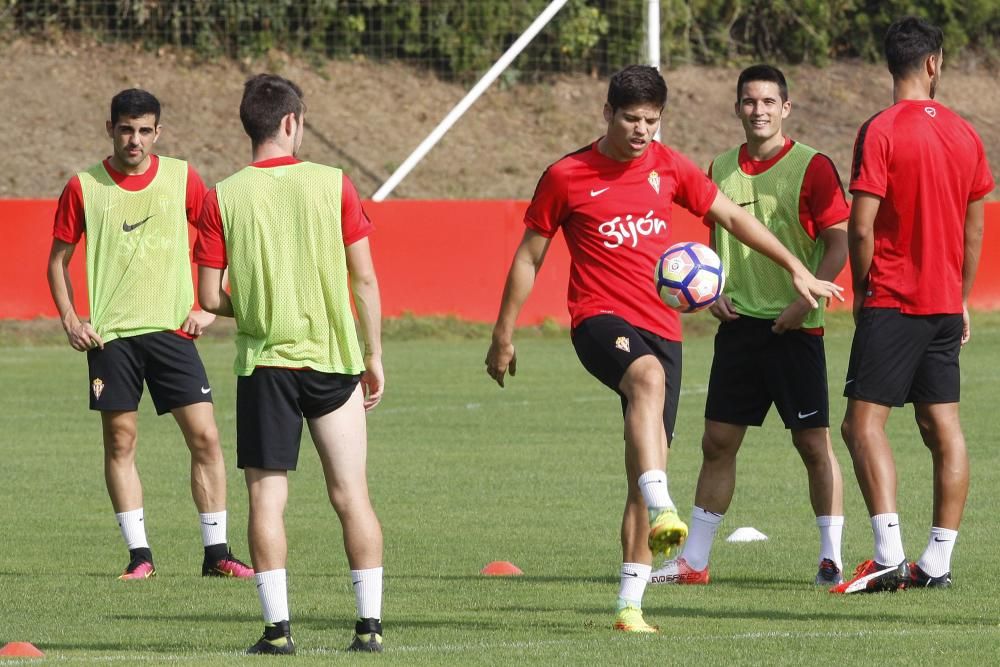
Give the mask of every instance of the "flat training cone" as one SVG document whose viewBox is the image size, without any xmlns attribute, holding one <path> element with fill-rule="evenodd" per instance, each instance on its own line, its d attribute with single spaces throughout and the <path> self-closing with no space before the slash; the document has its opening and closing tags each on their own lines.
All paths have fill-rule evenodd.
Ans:
<svg viewBox="0 0 1000 667">
<path fill-rule="evenodd" d="M 0 656 L 5 657 L 27 657 L 29 658 L 44 657 L 44 653 L 37 648 L 30 642 L 9 642 L 0 649 Z"/>
<path fill-rule="evenodd" d="M 481 574 L 489 576 L 516 576 L 523 575 L 523 571 L 511 562 L 507 561 L 493 561 L 488 564 L 481 570 Z"/>
</svg>

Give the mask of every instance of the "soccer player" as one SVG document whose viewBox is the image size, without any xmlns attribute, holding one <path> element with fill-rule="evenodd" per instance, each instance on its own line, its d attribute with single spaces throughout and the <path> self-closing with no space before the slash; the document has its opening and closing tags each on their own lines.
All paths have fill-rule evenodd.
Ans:
<svg viewBox="0 0 1000 667">
<path fill-rule="evenodd" d="M 151 153 L 161 133 L 159 101 L 149 92 L 128 88 L 113 97 L 106 129 L 114 150 L 108 158 L 71 178 L 58 201 L 48 268 L 50 290 L 72 348 L 87 352 L 90 382 L 90 408 L 102 414 L 105 480 L 116 517 L 131 558 L 120 580 L 144 580 L 157 573 L 145 531 L 143 492 L 136 464 L 138 406 L 145 381 L 158 414 L 172 413 L 191 453 L 191 492 L 198 510 L 204 546 L 203 576 L 252 577 L 254 571 L 234 557 L 227 546 L 226 475 L 211 399 L 211 387 L 193 341 L 214 321 L 215 315 L 194 310 L 187 224 L 196 225 L 206 190 L 200 175 L 186 162 Z M 68 264 L 84 233 L 87 237 L 86 267 L 91 321 L 81 320 L 75 309 Z"/>
<path fill-rule="evenodd" d="M 874 537 L 874 556 L 857 567 L 854 577 L 830 590 L 834 593 L 864 593 L 912 587 L 948 587 L 951 583 L 951 558 L 968 493 L 969 463 L 959 417 L 960 381 L 959 352 L 971 337 L 968 299 L 977 270 L 982 242 L 985 197 L 994 185 L 981 140 L 970 124 L 934 98 L 942 73 L 943 35 L 939 27 L 909 16 L 890 25 L 885 38 L 885 53 L 893 81 L 893 104 L 863 123 L 857 136 L 850 185 L 854 197 L 848 230 L 856 326 L 844 389 L 848 401 L 842 431 L 871 520 Z M 915 563 L 906 562 L 896 499 L 896 468 L 885 425 L 892 408 L 912 403 L 919 432 L 933 459 L 933 516 L 927 548 Z"/>
<path fill-rule="evenodd" d="M 810 499 L 820 534 L 819 569 L 814 582 L 829 585 L 842 581 L 841 537 L 843 528 L 842 478 L 829 435 L 829 407 L 823 333 L 823 308 L 815 309 L 797 294 L 786 273 L 766 258 L 747 247 L 721 226 L 712 225 L 712 245 L 719 255 L 728 277 L 723 295 L 709 308 L 719 321 L 705 411 L 705 429 L 702 440 L 703 459 L 688 536 L 680 556 L 652 573 L 651 583 L 708 584 L 710 550 L 718 528 L 733 498 L 736 476 L 736 457 L 749 426 L 760 426 L 773 403 L 776 407 L 807 470 Z M 791 111 L 786 80 L 779 68 L 759 64 L 743 70 L 737 81 L 735 111 L 742 124 L 747 142 L 714 158 L 709 173 L 722 192 L 755 215 L 819 278 L 833 280 L 846 263 L 848 207 L 838 173 L 828 157 L 784 135 L 783 124 Z"/>
<path fill-rule="evenodd" d="M 287 79 L 263 73 L 246 81 L 239 115 L 251 142 L 253 163 L 218 184 L 207 196 L 194 258 L 199 265 L 199 299 L 205 309 L 237 320 L 237 465 L 244 470 L 250 499 L 249 540 L 265 625 L 263 637 L 246 652 L 253 654 L 294 654 L 287 593 L 284 515 L 288 493 L 288 471 L 296 469 L 304 416 L 323 466 L 329 498 L 341 522 L 359 618 L 349 651 L 381 652 L 382 532 L 369 498 L 366 474 L 366 412 L 379 404 L 384 386 L 381 352 L 379 292 L 367 238 L 373 228 L 363 209 L 355 187 L 340 169 L 296 159 L 302 138 L 305 108 L 301 88 Z M 351 304 L 352 292 L 366 349 L 360 350 Z M 232 296 L 223 289 L 223 271 L 228 264 Z"/>
<path fill-rule="evenodd" d="M 512 260 L 486 361 L 487 372 L 503 388 L 506 373 L 516 374 L 516 354 L 512 339 L 518 313 L 529 294 L 552 237 L 562 227 L 571 255 L 568 301 L 574 347 L 585 369 L 620 396 L 623 409 L 627 495 L 621 530 L 623 554 L 616 629 L 631 632 L 657 632 L 642 618 L 641 603 L 655 553 L 668 553 L 688 535 L 668 491 L 666 470 L 667 452 L 673 430 L 681 382 L 681 330 L 679 316 L 660 301 L 652 278 L 655 262 L 671 240 L 671 205 L 676 202 L 699 216 L 705 215 L 791 272 L 796 290 L 815 307 L 815 296 L 828 296 L 840 291 L 834 284 L 816 279 L 765 227 L 724 195 L 687 157 L 654 140 L 667 97 L 667 85 L 655 67 L 632 65 L 612 76 L 603 113 L 608 128 L 605 136 L 557 161 L 543 173 L 525 216 L 526 230 Z"/>
</svg>

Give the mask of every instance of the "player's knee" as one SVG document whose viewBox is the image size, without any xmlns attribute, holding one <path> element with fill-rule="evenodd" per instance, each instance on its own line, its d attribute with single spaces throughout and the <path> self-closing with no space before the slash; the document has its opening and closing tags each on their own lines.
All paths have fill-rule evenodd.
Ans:
<svg viewBox="0 0 1000 667">
<path fill-rule="evenodd" d="M 219 440 L 218 429 L 213 423 L 194 430 L 187 436 L 187 443 L 192 455 L 202 459 L 213 459 L 217 457 L 221 457 L 221 451 Z"/>
<path fill-rule="evenodd" d="M 658 398 L 661 402 L 665 391 L 665 376 L 662 366 L 656 358 L 651 356 L 645 356 L 637 360 L 630 366 L 623 379 L 621 385 L 622 390 L 631 402 L 637 398 L 644 397 Z"/>
</svg>

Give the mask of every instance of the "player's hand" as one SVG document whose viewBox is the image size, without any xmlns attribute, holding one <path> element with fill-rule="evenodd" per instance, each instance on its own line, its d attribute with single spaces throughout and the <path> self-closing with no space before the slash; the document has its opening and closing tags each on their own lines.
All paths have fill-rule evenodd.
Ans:
<svg viewBox="0 0 1000 667">
<path fill-rule="evenodd" d="M 385 383 L 381 355 L 365 354 L 364 361 L 366 369 L 361 375 L 360 382 L 364 395 L 363 406 L 366 411 L 370 411 L 378 405 L 383 395 Z"/>
<path fill-rule="evenodd" d="M 809 303 L 800 298 L 791 303 L 786 307 L 775 321 L 772 332 L 776 334 L 782 334 L 790 330 L 795 330 L 801 328 L 802 324 L 806 317 L 812 309 Z"/>
<path fill-rule="evenodd" d="M 807 271 L 800 273 L 793 274 L 793 284 L 796 290 L 807 302 L 813 308 L 817 308 L 819 304 L 817 298 L 823 297 L 834 298 L 844 301 L 843 292 L 843 288 L 829 281 L 818 279 Z"/>
<path fill-rule="evenodd" d="M 728 322 L 739 318 L 739 314 L 734 309 L 731 301 L 727 296 L 723 294 L 709 307 L 709 312 L 721 322 Z"/>
<path fill-rule="evenodd" d="M 512 342 L 502 342 L 493 340 L 488 351 L 485 361 L 487 373 L 498 383 L 501 388 L 504 387 L 504 377 L 508 370 L 512 377 L 516 375 L 516 352 Z"/>
<path fill-rule="evenodd" d="M 963 329 L 960 343 L 963 347 L 971 338 L 971 322 L 967 305 L 963 304 L 963 311 L 962 315 L 963 319 Z"/>
<path fill-rule="evenodd" d="M 96 348 L 103 349 L 104 345 L 103 339 L 99 336 L 90 323 L 77 320 L 74 324 L 68 326 L 66 330 L 67 336 L 72 347 L 76 350 L 81 351 L 85 351 Z"/>
<path fill-rule="evenodd" d="M 185 333 L 194 337 L 198 337 L 204 333 L 205 329 L 215 321 L 216 317 L 215 315 L 206 311 L 196 310 L 192 310 L 181 326 L 181 330 Z"/>
</svg>

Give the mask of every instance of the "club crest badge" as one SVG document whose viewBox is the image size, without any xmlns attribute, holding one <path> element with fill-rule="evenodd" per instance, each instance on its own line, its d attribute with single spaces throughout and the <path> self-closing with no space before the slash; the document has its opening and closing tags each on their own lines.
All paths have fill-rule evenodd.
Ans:
<svg viewBox="0 0 1000 667">
<path fill-rule="evenodd" d="M 616 339 L 615 343 L 615 347 L 619 349 L 626 352 L 630 352 L 630 345 L 629 340 L 626 336 L 621 336 Z"/>
<path fill-rule="evenodd" d="M 660 191 L 660 178 L 657 172 L 654 170 L 649 173 L 648 180 L 649 184 L 658 195 Z"/>
<path fill-rule="evenodd" d="M 99 400 L 103 392 L 105 385 L 101 378 L 95 378 L 91 384 L 92 390 L 95 400 Z"/>
</svg>

